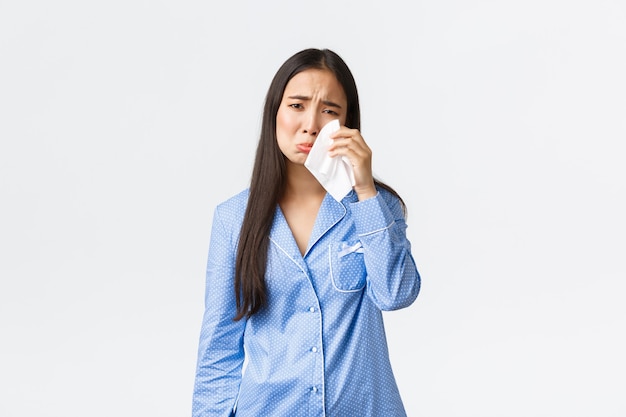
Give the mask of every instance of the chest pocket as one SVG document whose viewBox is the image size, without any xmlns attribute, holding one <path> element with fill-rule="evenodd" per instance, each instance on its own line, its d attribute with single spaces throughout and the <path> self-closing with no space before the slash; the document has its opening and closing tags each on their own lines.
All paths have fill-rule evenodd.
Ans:
<svg viewBox="0 0 626 417">
<path fill-rule="evenodd" d="M 331 243 L 329 247 L 329 258 L 331 279 L 334 287 L 338 290 L 344 292 L 353 292 L 363 289 L 366 283 L 366 270 L 364 260 L 363 248 L 360 241 L 352 242 L 345 242 Z"/>
</svg>

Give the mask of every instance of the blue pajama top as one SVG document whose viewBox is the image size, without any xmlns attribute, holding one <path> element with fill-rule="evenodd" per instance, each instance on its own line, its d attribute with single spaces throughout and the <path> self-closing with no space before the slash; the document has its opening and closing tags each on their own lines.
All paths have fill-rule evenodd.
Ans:
<svg viewBox="0 0 626 417">
<path fill-rule="evenodd" d="M 281 210 L 277 207 L 270 235 L 266 273 L 267 305 L 251 318 L 235 321 L 234 270 L 239 234 L 248 198 L 248 189 L 217 206 L 214 213 L 207 264 L 205 306 L 199 345 L 192 411 L 194 417 L 379 417 L 401 417 L 406 415 L 390 363 L 383 321 L 382 311 L 407 307 L 417 298 L 421 282 L 406 235 L 407 228 L 399 200 L 384 189 L 379 189 L 377 196 L 359 202 L 353 190 L 339 203 L 327 193 L 319 210 L 306 252 L 303 257 Z"/>
</svg>

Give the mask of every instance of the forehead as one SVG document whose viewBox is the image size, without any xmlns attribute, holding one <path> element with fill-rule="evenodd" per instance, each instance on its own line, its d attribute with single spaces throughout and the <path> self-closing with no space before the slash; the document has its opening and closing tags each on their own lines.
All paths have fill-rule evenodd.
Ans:
<svg viewBox="0 0 626 417">
<path fill-rule="evenodd" d="M 347 101 L 343 88 L 335 76 L 330 70 L 324 69 L 307 69 L 295 75 L 288 83 L 285 88 L 284 97 L 295 95 L 310 97 L 319 96 L 323 99 L 330 99 Z"/>
</svg>

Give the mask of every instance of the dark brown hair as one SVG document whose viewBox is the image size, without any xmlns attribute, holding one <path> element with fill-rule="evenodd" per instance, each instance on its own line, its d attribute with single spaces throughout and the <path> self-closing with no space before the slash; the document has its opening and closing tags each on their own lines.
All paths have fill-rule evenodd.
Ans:
<svg viewBox="0 0 626 417">
<path fill-rule="evenodd" d="M 285 186 L 286 168 L 284 157 L 277 143 L 276 130 L 276 116 L 287 84 L 296 74 L 309 69 L 326 69 L 331 71 L 343 87 L 347 100 L 346 127 L 360 130 L 360 108 L 356 83 L 350 70 L 342 58 L 333 51 L 326 49 L 305 49 L 295 54 L 285 61 L 274 76 L 267 93 L 263 113 L 261 131 L 251 178 L 248 200 L 239 239 L 235 270 L 235 290 L 237 310 L 235 320 L 251 316 L 265 305 L 267 297 L 264 277 L 265 275 L 270 231 L 278 203 Z M 386 189 L 399 198 L 404 209 L 404 204 L 397 193 L 391 187 L 375 179 L 376 185 Z"/>
</svg>

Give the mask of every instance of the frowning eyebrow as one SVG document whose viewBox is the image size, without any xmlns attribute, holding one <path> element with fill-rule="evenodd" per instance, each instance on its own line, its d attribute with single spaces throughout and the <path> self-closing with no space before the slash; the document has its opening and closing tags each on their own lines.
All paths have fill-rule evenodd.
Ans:
<svg viewBox="0 0 626 417">
<path fill-rule="evenodd" d="M 307 101 L 311 100 L 311 98 L 307 96 L 299 95 L 288 96 L 289 99 Z M 338 104 L 331 101 L 326 100 L 322 100 L 322 103 L 327 106 L 336 108 L 341 109 L 342 107 Z"/>
</svg>

